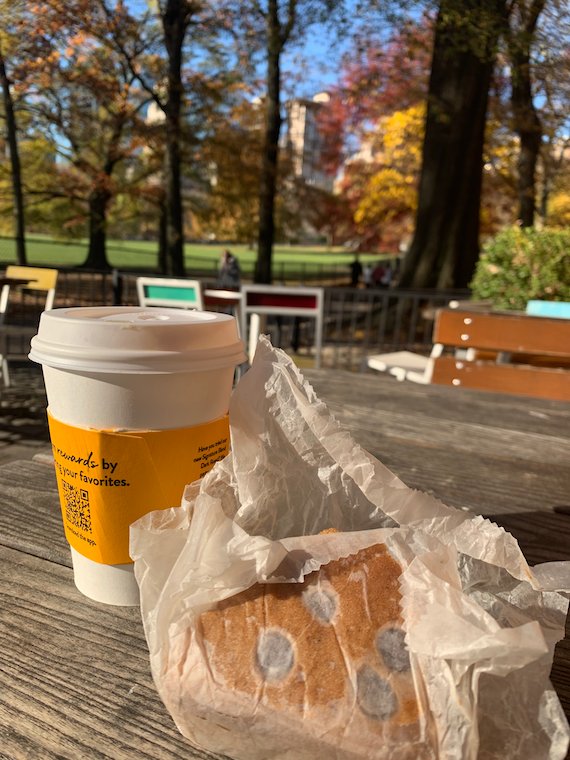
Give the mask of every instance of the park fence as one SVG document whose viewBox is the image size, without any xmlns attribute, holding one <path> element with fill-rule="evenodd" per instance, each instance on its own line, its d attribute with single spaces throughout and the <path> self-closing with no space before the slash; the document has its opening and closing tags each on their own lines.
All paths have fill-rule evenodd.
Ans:
<svg viewBox="0 0 570 760">
<path fill-rule="evenodd" d="M 407 350 L 428 355 L 431 349 L 433 326 L 436 310 L 454 300 L 469 298 L 469 290 L 447 290 L 364 289 L 349 287 L 325 287 L 322 367 L 355 370 L 360 369 L 364 358 L 371 354 Z M 136 278 L 143 273 L 113 271 L 109 272 L 63 269 L 59 273 L 54 307 L 126 305 L 137 305 Z M 270 317 L 267 323 L 267 331 L 275 344 L 300 355 L 310 355 L 314 344 L 314 320 L 300 318 Z M 216 286 L 214 279 L 204 279 L 204 287 Z"/>
<path fill-rule="evenodd" d="M 372 354 L 406 350 L 427 355 L 431 352 L 433 327 L 437 309 L 448 305 L 450 301 L 469 298 L 469 290 L 447 290 L 362 289 L 346 288 L 325 288 L 325 324 L 323 340 L 325 348 L 324 366 L 352 370 L 361 369 L 364 358 Z"/>
</svg>

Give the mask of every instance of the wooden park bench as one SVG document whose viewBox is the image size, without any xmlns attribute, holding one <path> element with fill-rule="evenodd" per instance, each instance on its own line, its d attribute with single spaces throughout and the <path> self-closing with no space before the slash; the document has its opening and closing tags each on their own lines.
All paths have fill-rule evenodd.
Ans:
<svg viewBox="0 0 570 760">
<path fill-rule="evenodd" d="M 466 360 L 449 355 L 443 355 L 433 359 L 432 383 L 558 400 L 570 401 L 570 320 L 530 316 L 522 313 L 494 312 L 471 312 L 443 309 L 437 313 L 433 339 L 435 343 L 448 347 L 468 349 Z"/>
</svg>

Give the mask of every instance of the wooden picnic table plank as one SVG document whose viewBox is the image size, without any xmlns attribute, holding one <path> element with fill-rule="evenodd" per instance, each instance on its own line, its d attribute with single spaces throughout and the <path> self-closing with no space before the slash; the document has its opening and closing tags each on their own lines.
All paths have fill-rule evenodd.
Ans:
<svg viewBox="0 0 570 760">
<path fill-rule="evenodd" d="M 451 506 L 468 508 L 478 514 L 489 516 L 496 514 L 541 510 L 551 511 L 555 506 L 570 505 L 570 469 L 526 462 L 442 449 L 434 446 L 422 445 L 414 446 L 408 443 L 353 429 L 341 419 L 361 445 L 399 477 L 409 487 L 425 491 Z"/>
<path fill-rule="evenodd" d="M 467 507 L 473 511 L 496 519 L 496 515 L 516 515 L 521 512 L 551 511 L 553 507 L 568 503 L 568 468 L 537 465 L 526 461 L 516 462 L 422 446 L 414 446 L 360 431 L 354 431 L 358 441 L 410 486 L 428 492 L 452 506 Z M 69 547 L 64 535 L 54 470 L 32 461 L 11 463 L 2 467 L 3 497 L 0 504 L 9 503 L 10 508 L 0 509 L 0 544 L 71 567 Z M 565 545 L 566 538 L 562 532 L 553 529 L 551 537 L 554 546 Z"/>
<path fill-rule="evenodd" d="M 53 469 L 34 462 L 14 462 L 0 468 L 0 636 L 0 752 L 12 760 L 77 760 L 147 760 L 174 760 L 215 757 L 192 747 L 179 733 L 158 696 L 150 676 L 147 648 L 138 609 L 109 607 L 83 597 L 74 586 L 68 545 L 65 539 Z M 411 486 L 428 490 L 449 504 L 468 507 L 489 516 L 516 536 L 530 563 L 570 559 L 570 515 L 552 513 L 552 507 L 568 500 L 570 462 L 564 462 L 570 439 L 570 404 L 403 383 L 381 376 L 310 370 L 305 373 L 320 397 L 352 432 L 356 440 Z M 551 677 L 566 712 L 570 716 L 570 632 L 557 648 Z"/>
<path fill-rule="evenodd" d="M 529 564 L 534 565 L 539 563 L 555 561 L 570 561 L 570 515 L 539 511 L 519 513 L 496 514 L 490 518 L 515 536 Z"/>
<path fill-rule="evenodd" d="M 196 749 L 180 734 L 159 697 L 150 674 L 148 652 L 138 608 L 110 607 L 86 598 L 75 588 L 71 569 L 10 549 L 0 547 L 0 574 L 3 580 L 0 588 L 0 756 L 16 760 L 78 760 L 165 760 L 212 759 L 220 756 Z"/>
<path fill-rule="evenodd" d="M 71 568 L 71 558 L 69 546 L 65 538 L 54 469 L 32 461 L 15 461 L 1 466 L 0 523 L 0 545 L 12 548 Z"/>
<path fill-rule="evenodd" d="M 570 405 L 547 402 L 540 408 L 552 415 L 548 419 L 528 416 L 528 398 L 505 404 L 493 394 L 445 390 L 445 397 L 465 396 L 467 400 L 466 422 L 438 416 L 450 407 L 439 403 L 442 389 L 397 382 L 391 378 L 354 375 L 345 372 L 307 371 L 308 376 L 338 419 L 351 431 L 358 442 L 398 475 L 408 486 L 429 492 L 450 505 L 469 508 L 478 513 L 488 515 L 552 509 L 557 506 L 570 504 L 570 470 L 569 437 L 570 426 L 554 424 L 556 434 L 548 435 L 549 425 L 570 413 Z M 16 466 L 12 464 L 5 470 L 8 493 L 14 492 L 13 508 L 0 515 L 0 540 L 4 545 L 15 546 L 70 566 L 69 551 L 63 535 L 54 476 L 37 499 L 35 492 L 20 491 L 22 485 L 35 482 L 37 464 L 30 462 Z M 510 427 L 503 431 L 500 408 L 508 407 Z M 351 403 L 339 404 L 338 397 L 346 393 L 347 387 L 351 387 Z M 17 534 L 23 520 L 29 525 L 25 534 Z M 32 519 L 32 505 L 37 505 L 36 518 Z M 354 397 L 354 382 L 358 380 L 358 395 Z M 531 430 L 523 430 L 523 422 Z"/>
<path fill-rule="evenodd" d="M 74 760 L 80 747 L 84 760 L 147 758 L 170 760 L 186 757 L 207 758 L 211 755 L 197 752 L 179 736 L 153 688 L 148 670 L 148 656 L 138 609 L 109 607 L 83 597 L 74 587 L 71 570 L 56 563 L 7 548 L 0 548 L 0 574 L 4 580 L 0 593 L 0 693 L 5 704 L 5 732 L 9 739 L 3 748 L 18 760 L 26 760 L 36 756 L 46 760 Z M 496 520 L 521 540 L 522 547 L 531 562 L 568 558 L 570 518 L 563 515 L 535 514 L 497 516 Z M 566 711 L 570 715 L 570 642 L 564 641 L 557 649 L 552 679 Z M 46 484 L 54 473 L 37 464 L 36 481 L 43 473 Z M 45 664 L 57 661 L 57 676 Z M 560 552 L 559 538 L 566 545 L 565 555 Z M 14 466 L 10 475 L 12 482 L 18 468 Z M 30 468 L 24 470 L 29 483 Z"/>
<path fill-rule="evenodd" d="M 555 506 L 569 505 L 570 468 L 477 455 L 399 440 L 360 428 L 354 429 L 348 424 L 359 443 L 394 472 L 409 486 L 428 492 L 451 506 L 465 507 L 485 516 L 516 514 L 520 512 L 552 511 Z M 10 463 L 2 467 L 2 491 L 9 508 L 0 509 L 0 544 L 71 567 L 70 550 L 64 535 L 54 470 L 32 461 Z M 553 531 L 554 545 L 564 547 L 563 534 Z"/>
<path fill-rule="evenodd" d="M 400 382 L 391 376 L 379 373 L 369 374 L 357 374 L 339 370 L 322 370 L 306 369 L 303 374 L 313 386 L 318 396 L 328 404 L 340 406 L 355 403 L 362 408 L 373 410 L 377 409 L 408 414 L 412 417 L 423 415 L 434 419 L 490 425 L 504 429 L 570 438 L 570 403 L 562 402 L 434 385 L 422 385 L 410 382 Z"/>
<path fill-rule="evenodd" d="M 481 392 L 404 383 L 382 375 L 352 375 L 346 372 L 308 370 L 305 374 L 319 396 L 326 402 L 338 421 L 346 427 L 360 444 L 402 479 L 408 486 L 426 491 L 452 506 L 467 507 L 480 514 L 488 515 L 552 509 L 556 506 L 570 505 L 570 404 L 513 397 Z"/>
<path fill-rule="evenodd" d="M 418 445 L 433 446 L 459 452 L 482 454 L 510 460 L 522 460 L 551 465 L 570 466 L 570 438 L 525 431 L 508 430 L 488 424 L 446 420 L 431 416 L 389 411 L 378 408 L 365 408 L 358 404 L 348 402 L 343 404 L 331 402 L 329 408 L 337 418 L 341 415 L 354 429 L 377 432 L 384 436 Z"/>
</svg>

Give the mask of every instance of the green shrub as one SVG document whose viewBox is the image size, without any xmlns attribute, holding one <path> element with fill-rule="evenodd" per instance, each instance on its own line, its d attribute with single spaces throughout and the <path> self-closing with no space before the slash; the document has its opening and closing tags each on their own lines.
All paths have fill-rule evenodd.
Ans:
<svg viewBox="0 0 570 760">
<path fill-rule="evenodd" d="M 470 285 L 475 300 L 492 300 L 494 308 L 524 310 L 528 301 L 532 299 L 556 301 L 570 301 L 570 230 L 545 229 L 540 232 L 532 228 L 511 227 L 504 230 L 485 246 L 476 268 L 474 277 Z"/>
</svg>

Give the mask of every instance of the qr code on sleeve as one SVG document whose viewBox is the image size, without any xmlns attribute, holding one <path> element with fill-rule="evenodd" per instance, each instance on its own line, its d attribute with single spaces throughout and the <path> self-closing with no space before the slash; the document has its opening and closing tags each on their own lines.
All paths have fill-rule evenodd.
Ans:
<svg viewBox="0 0 570 760">
<path fill-rule="evenodd" d="M 65 506 L 66 520 L 71 524 L 79 528 L 84 531 L 91 533 L 92 531 L 89 501 L 89 495 L 87 491 L 76 487 L 62 480 L 63 494 L 65 502 Z"/>
</svg>

